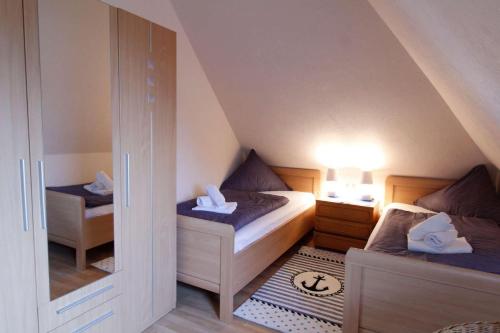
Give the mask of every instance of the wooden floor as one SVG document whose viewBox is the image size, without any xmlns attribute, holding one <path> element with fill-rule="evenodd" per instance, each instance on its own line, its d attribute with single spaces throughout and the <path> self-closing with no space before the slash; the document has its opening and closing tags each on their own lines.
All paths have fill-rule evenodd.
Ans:
<svg viewBox="0 0 500 333">
<path fill-rule="evenodd" d="M 87 252 L 87 269 L 84 271 L 79 271 L 76 269 L 75 254 L 75 250 L 60 244 L 49 242 L 49 264 L 50 288 L 51 300 L 55 299 L 81 287 L 87 285 L 110 274 L 89 265 L 92 263 L 108 257 L 113 256 L 113 243 L 109 243 L 89 250 Z"/>
<path fill-rule="evenodd" d="M 244 320 L 234 316 L 232 324 L 226 324 L 218 320 L 218 295 L 182 283 L 178 283 L 177 292 L 177 307 L 146 330 L 145 333 L 170 333 L 174 332 L 185 333 L 203 333 L 220 332 L 224 333 L 257 332 L 275 332 L 275 331 Z M 234 302 L 235 309 L 239 306 L 247 299 L 263 284 L 303 245 L 313 246 L 312 240 L 312 236 L 308 235 L 301 241 L 282 256 L 238 293 L 235 295 Z"/>
</svg>

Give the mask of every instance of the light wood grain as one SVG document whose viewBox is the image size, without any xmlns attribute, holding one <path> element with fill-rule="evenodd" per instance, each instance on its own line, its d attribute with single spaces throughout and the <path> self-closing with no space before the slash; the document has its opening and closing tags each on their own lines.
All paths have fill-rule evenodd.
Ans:
<svg viewBox="0 0 500 333">
<path fill-rule="evenodd" d="M 61 333 L 74 332 L 85 329 L 85 332 L 100 333 L 106 333 L 121 332 L 122 327 L 121 304 L 120 306 L 121 297 L 117 296 L 111 300 L 81 315 L 52 331 L 54 333 Z"/>
<path fill-rule="evenodd" d="M 308 192 L 315 194 L 316 197 L 318 197 L 320 192 L 320 171 L 313 169 L 294 168 L 274 166 L 272 168 L 275 173 L 294 191 Z"/>
<path fill-rule="evenodd" d="M 155 96 L 155 103 L 148 103 L 152 113 L 152 160 L 153 240 L 153 321 L 158 319 L 174 308 L 176 300 L 176 157 L 176 37 L 176 33 L 155 24 L 151 23 L 151 45 L 149 57 L 155 64 L 155 70 L 149 74 L 154 80 L 154 86 L 149 88 L 149 92 Z"/>
<path fill-rule="evenodd" d="M 48 240 L 74 248 L 76 251 L 76 268 L 82 271 L 87 268 L 86 255 L 87 250 L 114 240 L 114 221 L 113 214 L 109 214 L 87 219 L 85 216 L 85 202 L 83 198 L 78 196 L 47 190 L 46 193 L 47 224 Z"/>
<path fill-rule="evenodd" d="M 44 193 L 39 177 L 38 168 L 39 161 L 43 161 L 44 156 L 43 147 L 42 123 L 40 65 L 38 31 L 38 17 L 37 0 L 23 0 L 24 16 L 24 32 L 26 55 L 26 75 L 29 127 L 32 186 L 33 212 L 35 248 L 35 254 L 37 289 L 39 331 L 46 332 L 72 319 L 89 310 L 88 305 L 95 306 L 121 293 L 120 275 L 114 274 L 52 301 L 50 297 L 48 257 L 48 237 L 47 230 L 42 227 L 42 209 L 40 193 Z M 62 315 L 57 314 L 57 309 L 65 306 L 93 294 L 102 288 L 102 283 L 109 283 L 111 280 L 113 285 L 112 291 L 103 293 L 96 297 L 92 297 L 90 301 L 76 307 Z M 120 242 L 115 242 L 117 256 L 116 260 L 118 268 L 120 265 Z M 111 101 L 114 112 L 118 110 L 115 101 Z M 113 140 L 117 139 L 118 132 L 114 131 Z M 112 58 L 112 68 L 117 69 Z M 114 121 L 117 117 L 116 112 L 113 116 Z M 121 238 L 115 236 L 115 240 Z"/>
<path fill-rule="evenodd" d="M 355 249 L 351 249 L 347 256 L 348 285 L 353 282 L 353 287 L 349 286 L 348 291 L 359 285 L 359 299 L 351 293 L 345 297 L 344 333 L 358 332 L 358 328 L 375 332 L 430 332 L 449 325 L 460 322 L 497 320 L 500 316 L 500 279 L 498 275 L 390 255 Z"/>
<path fill-rule="evenodd" d="M 311 208 L 289 220 L 289 221 L 244 249 L 234 254 L 234 228 L 230 225 L 178 215 L 177 227 L 179 238 L 177 253 L 178 280 L 195 286 L 219 293 L 219 313 L 220 319 L 228 323 L 232 321 L 233 301 L 233 296 L 308 232 L 312 229 L 315 207 Z M 294 190 L 314 192 L 317 188 L 316 183 L 319 179 L 319 170 L 291 169 L 281 167 L 273 169 L 284 179 L 283 175 L 296 179 Z M 220 246 L 220 252 L 216 251 Z"/>
<path fill-rule="evenodd" d="M 385 195 L 385 205 L 394 202 L 413 204 L 415 200 L 421 197 L 434 192 L 454 182 L 452 179 L 445 179 L 425 178 L 417 177 L 395 176 L 390 176 L 386 178 Z"/>
<path fill-rule="evenodd" d="M 2 300 L 0 304 L 0 332 L 37 332 L 35 269 L 33 265 L 34 259 L 33 228 L 31 212 L 30 169 L 28 133 L 28 125 L 23 24 L 23 10 L 22 1 L 16 0 L 0 0 L 0 163 L 1 167 L 0 180 L 0 210 L 1 214 L 0 231 L 0 251 L 2 255 L 2 271 L 0 275 L 0 281 Z M 26 169 L 26 219 L 28 230 L 24 231 L 20 165 L 21 158 L 25 161 Z"/>
<path fill-rule="evenodd" d="M 431 332 L 446 326 L 459 322 L 497 320 L 500 316 L 500 276 L 484 272 L 428 262 L 369 251 L 350 249 L 346 258 L 346 294 L 344 308 L 343 333 L 362 332 Z M 386 181 L 386 204 L 394 201 L 398 202 L 411 203 L 419 197 L 433 192 L 450 184 L 453 180 L 445 180 L 409 177 L 391 176 Z"/>
<path fill-rule="evenodd" d="M 152 115 L 146 104 L 147 88 L 146 83 L 148 72 L 147 65 L 149 45 L 149 22 L 141 18 L 119 9 L 118 14 L 120 98 L 121 147 L 123 154 L 130 153 L 130 206 L 122 205 L 123 231 L 123 259 L 124 277 L 127 282 L 125 286 L 123 306 L 125 322 L 124 332 L 135 332 L 142 331 L 152 318 L 153 308 L 152 296 L 153 286 L 152 242 L 153 238 L 151 153 L 152 154 L 151 129 Z M 126 178 L 125 169 L 121 173 Z"/>
</svg>

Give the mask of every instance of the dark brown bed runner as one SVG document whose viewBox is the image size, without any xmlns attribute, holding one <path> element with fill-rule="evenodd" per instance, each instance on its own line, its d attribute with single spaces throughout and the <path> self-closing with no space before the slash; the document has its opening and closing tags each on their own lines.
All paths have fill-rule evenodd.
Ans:
<svg viewBox="0 0 500 333">
<path fill-rule="evenodd" d="M 392 209 L 387 213 L 385 221 L 368 249 L 373 251 L 382 252 L 394 255 L 411 257 L 431 262 L 444 264 L 477 270 L 491 273 L 500 274 L 500 227 L 494 220 L 470 217 L 454 216 L 450 216 L 454 225 L 458 232 L 458 237 L 465 237 L 473 249 L 473 253 L 469 254 L 431 254 L 409 251 L 407 248 L 407 235 L 410 228 L 428 218 L 433 214 L 419 213 L 414 213 L 397 209 Z"/>
<path fill-rule="evenodd" d="M 285 205 L 290 201 L 285 197 L 255 192 L 228 190 L 221 190 L 227 202 L 237 202 L 237 209 L 231 214 L 223 214 L 204 211 L 194 211 L 191 209 L 197 205 L 195 199 L 177 204 L 177 214 L 207 220 L 232 225 L 236 231 L 260 217 Z"/>
</svg>

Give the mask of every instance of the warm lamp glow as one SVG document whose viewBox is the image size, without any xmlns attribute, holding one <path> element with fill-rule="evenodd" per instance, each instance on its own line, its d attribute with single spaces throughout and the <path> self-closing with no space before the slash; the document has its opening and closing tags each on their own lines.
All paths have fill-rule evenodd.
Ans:
<svg viewBox="0 0 500 333">
<path fill-rule="evenodd" d="M 378 169 L 384 166 L 385 162 L 384 155 L 380 147 L 374 144 L 366 143 L 364 144 L 349 144 L 345 145 L 333 144 L 319 146 L 316 151 L 316 157 L 319 162 L 326 167 L 333 168 L 353 167 L 365 170 L 371 170 Z"/>
</svg>

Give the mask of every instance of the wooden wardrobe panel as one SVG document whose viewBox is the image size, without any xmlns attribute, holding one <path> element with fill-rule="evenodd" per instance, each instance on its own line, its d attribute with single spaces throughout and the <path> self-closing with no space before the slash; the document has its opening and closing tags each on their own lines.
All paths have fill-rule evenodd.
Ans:
<svg viewBox="0 0 500 333">
<path fill-rule="evenodd" d="M 151 24 L 152 37 L 149 57 L 155 65 L 154 70 L 149 70 L 149 93 L 155 98 L 148 105 L 152 113 L 153 119 L 152 125 L 153 141 L 152 153 L 153 197 L 153 257 L 153 285 L 154 289 L 153 298 L 154 318 L 158 319 L 175 307 L 176 297 L 176 162 L 176 61 L 176 33 L 155 24 Z"/>
<path fill-rule="evenodd" d="M 0 275 L 0 283 L 2 302 L 0 302 L 0 332 L 36 332 L 37 328 L 36 288 L 34 261 L 33 228 L 31 211 L 30 170 L 28 135 L 28 116 L 27 112 L 25 62 L 23 26 L 23 5 L 21 0 L 0 0 L 0 169 L 0 210 L 1 214 L 0 229 L 0 247 L 2 271 Z"/>
<path fill-rule="evenodd" d="M 121 145 L 124 161 L 123 173 L 125 194 L 122 201 L 123 249 L 123 265 L 125 282 L 123 303 L 124 309 L 124 317 L 127 322 L 124 326 L 124 330 L 128 332 L 138 332 L 143 330 L 152 319 L 153 308 L 152 295 L 153 286 L 152 281 L 152 240 L 153 234 L 152 223 L 152 198 L 151 187 L 154 180 L 151 176 L 151 156 L 152 150 L 151 139 L 152 135 L 151 126 L 153 119 L 151 110 L 146 107 L 147 101 L 147 89 L 146 82 L 148 70 L 149 42 L 149 22 L 122 10 L 118 10 L 118 31 L 119 82 Z M 128 154 L 129 165 L 127 173 L 126 153 Z M 129 182 L 129 190 L 127 191 L 127 178 Z"/>
</svg>

